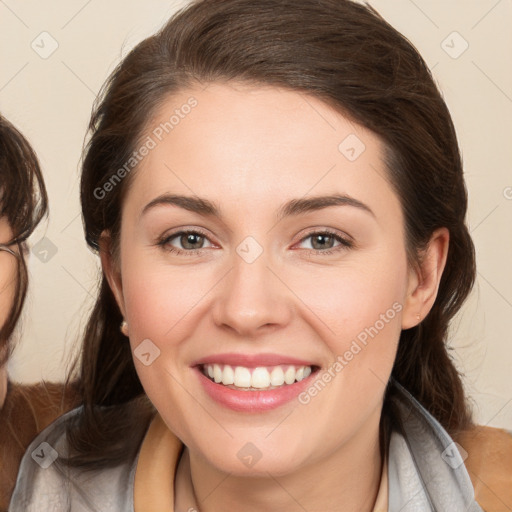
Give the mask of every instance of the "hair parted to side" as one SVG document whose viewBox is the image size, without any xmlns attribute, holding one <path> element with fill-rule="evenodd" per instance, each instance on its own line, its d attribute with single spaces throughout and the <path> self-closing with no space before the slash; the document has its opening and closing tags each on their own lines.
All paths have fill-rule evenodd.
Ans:
<svg viewBox="0 0 512 512">
<path fill-rule="evenodd" d="M 451 434 L 472 424 L 460 377 L 448 352 L 447 337 L 448 324 L 469 294 L 475 278 L 474 248 L 465 223 L 467 200 L 460 153 L 450 114 L 424 61 L 409 41 L 381 18 L 373 8 L 347 0 L 196 0 L 175 15 L 159 32 L 138 44 L 116 68 L 104 86 L 90 121 L 90 139 L 84 153 L 81 192 L 83 219 L 88 244 L 98 251 L 101 232 L 108 231 L 115 245 L 119 235 L 123 197 L 136 169 L 101 199 L 95 194 L 130 157 L 146 125 L 160 104 L 173 94 L 197 83 L 236 81 L 256 86 L 275 86 L 318 97 L 344 115 L 377 134 L 385 144 L 388 177 L 400 199 L 404 214 L 407 250 L 410 265 L 416 265 L 434 230 L 441 227 L 449 228 L 450 243 L 447 261 L 433 309 L 418 327 L 402 331 L 392 376 L 415 396 Z M 85 408 L 81 423 L 68 432 L 78 454 L 75 462 L 84 465 L 91 461 L 114 465 L 122 455 L 111 441 L 112 433 L 129 426 L 129 416 L 121 417 L 111 408 L 99 417 L 96 406 L 123 404 L 143 394 L 128 346 L 118 328 L 122 317 L 104 276 L 100 293 L 85 334 L 80 367 L 81 384 Z M 382 432 L 386 429 L 384 419 L 391 416 L 385 403 Z"/>
<path fill-rule="evenodd" d="M 28 276 L 26 264 L 23 254 L 23 244 L 47 212 L 48 202 L 44 183 L 37 157 L 27 140 L 9 121 L 0 115 L 0 218 L 6 218 L 13 232 L 12 240 L 2 242 L 8 245 L 18 245 L 19 253 L 17 268 L 16 285 L 13 305 L 4 324 L 0 326 L 0 365 L 4 364 L 13 348 L 9 340 L 14 330 L 21 313 L 25 299 L 28 286 Z"/>
</svg>

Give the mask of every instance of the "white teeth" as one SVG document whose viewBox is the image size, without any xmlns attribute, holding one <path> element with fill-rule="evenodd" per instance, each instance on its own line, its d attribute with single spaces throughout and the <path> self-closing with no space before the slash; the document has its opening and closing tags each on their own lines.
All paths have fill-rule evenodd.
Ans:
<svg viewBox="0 0 512 512">
<path fill-rule="evenodd" d="M 239 387 L 246 388 L 251 387 L 251 373 L 249 369 L 244 367 L 236 367 L 234 373 L 234 386 Z"/>
<path fill-rule="evenodd" d="M 270 377 L 269 373 L 266 368 L 262 367 L 258 367 L 253 370 L 251 380 L 251 387 L 260 389 L 270 387 Z"/>
<path fill-rule="evenodd" d="M 234 384 L 234 372 L 232 367 L 227 365 L 224 368 L 223 372 L 222 383 L 225 385 L 229 385 Z"/>
<path fill-rule="evenodd" d="M 295 369 L 293 366 L 289 366 L 285 372 L 284 375 L 284 379 L 286 384 L 292 384 L 295 380 L 295 376 L 296 374 Z"/>
<path fill-rule="evenodd" d="M 245 367 L 238 366 L 234 368 L 229 365 L 209 364 L 203 366 L 203 373 L 217 383 L 221 383 L 226 386 L 233 385 L 238 388 L 251 389 L 266 389 L 272 387 L 279 387 L 285 385 L 289 385 L 307 378 L 311 373 L 313 369 L 309 366 L 296 367 L 291 365 L 270 367 L 270 372 L 268 367 L 258 367 L 250 369 Z"/>
<path fill-rule="evenodd" d="M 221 368 L 219 365 L 215 364 L 213 368 L 213 378 L 216 383 L 220 383 L 222 380 L 222 375 L 223 373 Z"/>
<path fill-rule="evenodd" d="M 279 366 L 273 369 L 270 375 L 270 382 L 272 386 L 280 386 L 284 384 L 284 373 L 281 367 Z"/>
</svg>

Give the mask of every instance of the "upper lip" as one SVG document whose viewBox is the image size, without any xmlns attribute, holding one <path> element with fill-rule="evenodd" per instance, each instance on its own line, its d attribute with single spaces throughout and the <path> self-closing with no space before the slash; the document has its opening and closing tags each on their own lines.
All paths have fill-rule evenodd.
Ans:
<svg viewBox="0 0 512 512">
<path fill-rule="evenodd" d="M 191 366 L 197 366 L 211 364 L 224 364 L 232 366 L 240 366 L 250 368 L 269 366 L 287 365 L 300 366 L 315 366 L 312 362 L 280 354 L 269 353 L 251 354 L 225 353 L 223 354 L 216 354 L 204 357 L 194 362 Z"/>
</svg>

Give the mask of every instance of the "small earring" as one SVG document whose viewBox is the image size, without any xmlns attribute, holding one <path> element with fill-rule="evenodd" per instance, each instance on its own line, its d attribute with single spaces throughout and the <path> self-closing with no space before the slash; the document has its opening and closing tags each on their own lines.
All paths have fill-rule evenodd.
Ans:
<svg viewBox="0 0 512 512">
<path fill-rule="evenodd" d="M 124 320 L 123 320 L 120 326 L 120 330 L 124 336 L 128 337 L 128 325 L 126 321 Z"/>
<path fill-rule="evenodd" d="M 420 314 L 417 314 L 416 316 L 418 321 L 419 321 L 421 317 Z"/>
</svg>

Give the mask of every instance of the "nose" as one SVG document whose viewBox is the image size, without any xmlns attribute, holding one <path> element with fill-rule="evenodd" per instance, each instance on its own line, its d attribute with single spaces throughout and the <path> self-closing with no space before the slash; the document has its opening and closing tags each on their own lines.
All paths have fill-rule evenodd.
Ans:
<svg viewBox="0 0 512 512">
<path fill-rule="evenodd" d="M 247 338 L 254 338 L 265 332 L 270 332 L 286 325 L 291 319 L 293 307 L 292 301 L 293 295 L 276 271 L 272 269 L 267 260 L 265 251 L 254 261 L 249 263 L 237 254 L 233 255 L 233 266 L 231 270 L 219 284 L 212 312 L 214 321 L 217 326 L 236 332 L 239 336 Z"/>
</svg>

